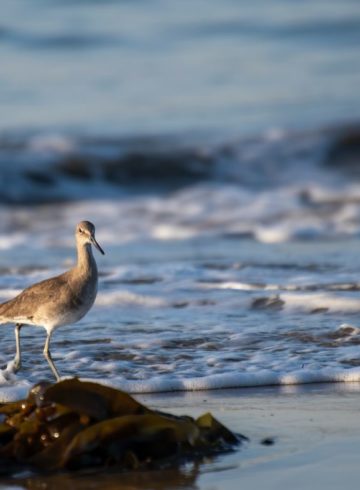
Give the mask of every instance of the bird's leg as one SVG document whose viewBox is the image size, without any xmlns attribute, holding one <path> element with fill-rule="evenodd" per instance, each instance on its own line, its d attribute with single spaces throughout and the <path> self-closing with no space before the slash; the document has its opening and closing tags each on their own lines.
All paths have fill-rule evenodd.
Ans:
<svg viewBox="0 0 360 490">
<path fill-rule="evenodd" d="M 21 357 L 20 338 L 20 331 L 23 325 L 24 324 L 17 323 L 15 327 L 15 331 L 16 349 L 16 354 L 14 360 L 14 365 L 13 369 L 15 373 L 16 372 L 20 369 L 21 365 Z"/>
<path fill-rule="evenodd" d="M 51 354 L 49 349 L 49 345 L 51 337 L 51 332 L 47 334 L 47 338 L 46 339 L 43 353 L 57 381 L 59 381 L 61 379 L 59 374 L 56 368 L 52 359 Z"/>
</svg>

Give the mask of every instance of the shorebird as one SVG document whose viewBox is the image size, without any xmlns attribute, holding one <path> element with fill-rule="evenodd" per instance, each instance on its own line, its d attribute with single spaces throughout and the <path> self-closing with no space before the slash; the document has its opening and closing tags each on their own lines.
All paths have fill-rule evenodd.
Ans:
<svg viewBox="0 0 360 490">
<path fill-rule="evenodd" d="M 95 238 L 95 227 L 90 221 L 81 221 L 76 228 L 77 264 L 73 268 L 58 276 L 50 278 L 32 285 L 24 290 L 14 298 L 0 305 L 0 324 L 9 323 L 15 323 L 16 353 L 13 364 L 13 369 L 16 373 L 21 366 L 20 331 L 24 325 L 42 326 L 46 330 L 47 334 L 43 353 L 56 379 L 61 379 L 52 359 L 49 347 L 52 334 L 58 327 L 74 323 L 78 321 L 87 313 L 94 303 L 97 292 L 98 275 L 96 262 L 93 256 L 91 245 L 94 245 L 104 256 L 104 252 Z"/>
</svg>

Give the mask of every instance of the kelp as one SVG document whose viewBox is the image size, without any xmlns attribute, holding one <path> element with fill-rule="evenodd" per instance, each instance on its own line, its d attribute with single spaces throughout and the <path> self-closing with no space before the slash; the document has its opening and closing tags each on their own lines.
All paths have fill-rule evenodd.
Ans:
<svg viewBox="0 0 360 490">
<path fill-rule="evenodd" d="M 5 475 L 23 469 L 42 472 L 85 469 L 90 468 L 114 467 L 124 470 L 132 470 L 158 467 L 165 464 L 174 464 L 231 450 L 245 438 L 232 432 L 224 426 L 208 412 L 197 419 L 187 416 L 177 416 L 153 410 L 138 402 L 125 392 L 93 382 L 84 382 L 74 378 L 53 384 L 39 383 L 30 390 L 27 399 L 12 403 L 0 404 L 0 474 Z"/>
</svg>

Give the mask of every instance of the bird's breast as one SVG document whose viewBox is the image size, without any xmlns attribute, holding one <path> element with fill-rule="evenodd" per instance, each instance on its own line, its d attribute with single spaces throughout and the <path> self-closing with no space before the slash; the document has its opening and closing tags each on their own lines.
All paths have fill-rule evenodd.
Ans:
<svg viewBox="0 0 360 490">
<path fill-rule="evenodd" d="M 39 317 L 38 322 L 42 324 L 47 328 L 47 326 L 52 329 L 77 322 L 84 317 L 93 305 L 96 298 L 97 290 L 97 277 L 96 280 L 85 280 L 77 282 L 71 285 L 62 296 L 60 294 L 52 304 L 47 304 L 46 308 L 42 308 L 38 313 Z M 44 320 L 42 322 L 40 317 Z"/>
</svg>

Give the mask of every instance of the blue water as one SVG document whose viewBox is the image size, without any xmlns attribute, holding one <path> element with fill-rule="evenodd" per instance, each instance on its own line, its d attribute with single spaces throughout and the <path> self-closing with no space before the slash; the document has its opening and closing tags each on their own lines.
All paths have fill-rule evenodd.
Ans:
<svg viewBox="0 0 360 490">
<path fill-rule="evenodd" d="M 360 116 L 360 3 L 353 0 L 317 0 L 297 2 L 290 0 L 258 0 L 251 2 L 244 0 L 170 0 L 126 1 L 2 0 L 0 26 L 0 130 L 62 130 L 96 134 L 143 134 L 184 133 L 207 131 L 227 133 L 255 133 L 272 128 L 306 128 L 354 120 Z"/>
<path fill-rule="evenodd" d="M 29 284 L 62 272 L 75 263 L 74 232 L 76 223 L 85 219 L 94 222 L 106 256 L 96 256 L 100 272 L 99 293 L 94 307 L 81 322 L 57 330 L 52 341 L 52 354 L 61 374 L 101 380 L 137 393 L 325 381 L 358 381 L 360 377 L 360 278 L 359 241 L 360 233 L 359 132 L 360 108 L 360 4 L 356 1 L 255 1 L 171 0 L 127 1 L 2 0 L 0 24 L 0 302 L 12 298 Z M 44 330 L 33 327 L 23 328 L 24 368 L 15 375 L 11 370 L 15 347 L 13 327 L 1 325 L 0 374 L 0 400 L 21 396 L 33 382 L 52 376 L 43 356 Z"/>
</svg>

